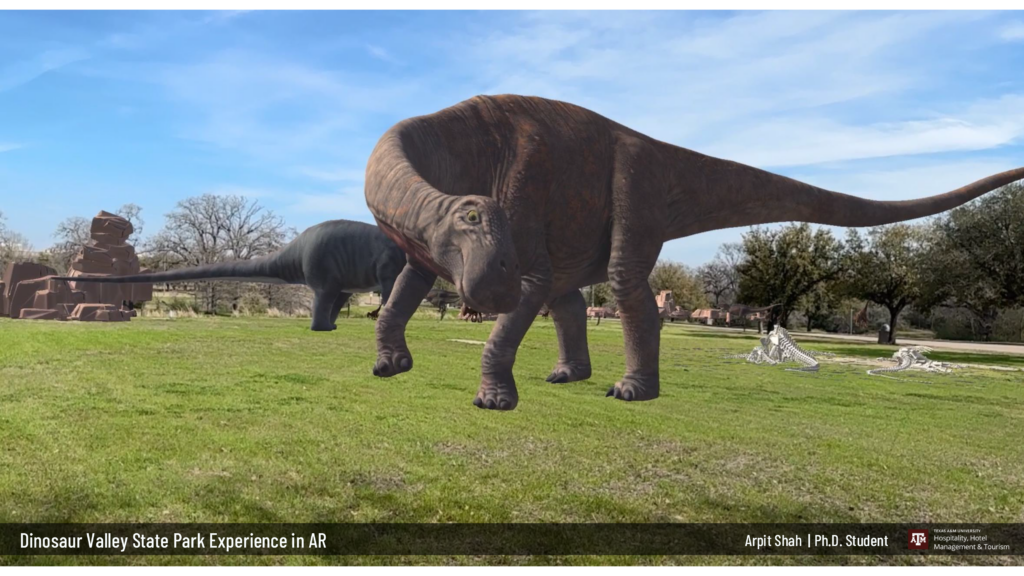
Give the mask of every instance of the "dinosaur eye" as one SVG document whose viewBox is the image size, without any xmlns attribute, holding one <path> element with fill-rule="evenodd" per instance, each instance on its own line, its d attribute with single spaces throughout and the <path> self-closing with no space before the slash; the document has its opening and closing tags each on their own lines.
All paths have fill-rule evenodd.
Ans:
<svg viewBox="0 0 1024 576">
<path fill-rule="evenodd" d="M 471 223 L 478 223 L 480 220 L 480 216 L 476 210 L 470 210 L 466 216 L 467 221 Z"/>
</svg>

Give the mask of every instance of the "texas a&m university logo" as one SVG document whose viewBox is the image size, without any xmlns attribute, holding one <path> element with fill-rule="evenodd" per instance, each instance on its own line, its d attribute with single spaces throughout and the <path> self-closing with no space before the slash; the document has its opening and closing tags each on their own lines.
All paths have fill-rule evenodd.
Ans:
<svg viewBox="0 0 1024 576">
<path fill-rule="evenodd" d="M 909 540 L 908 545 L 909 549 L 928 549 L 928 529 L 917 529 L 915 530 L 909 530 L 908 535 Z"/>
</svg>

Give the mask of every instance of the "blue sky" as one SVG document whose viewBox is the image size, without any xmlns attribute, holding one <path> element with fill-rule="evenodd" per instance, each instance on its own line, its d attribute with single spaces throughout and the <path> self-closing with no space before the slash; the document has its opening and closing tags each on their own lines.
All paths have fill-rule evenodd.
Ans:
<svg viewBox="0 0 1024 576">
<path fill-rule="evenodd" d="M 365 161 L 379 135 L 402 118 L 435 111 L 480 93 L 516 93 L 556 98 L 580 104 L 656 138 L 792 176 L 827 188 L 878 199 L 902 199 L 949 190 L 992 173 L 1024 165 L 1024 12 L 911 12 L 0 12 L 0 206 L 9 227 L 27 236 L 36 249 L 50 245 L 57 222 L 134 202 L 143 207 L 147 234 L 155 232 L 178 200 L 205 192 L 253 196 L 299 230 L 332 217 L 372 221 L 361 193 Z M 713 232 L 667 243 L 661 255 L 694 266 L 710 259 L 721 242 L 738 240 L 743 229 Z"/>
</svg>

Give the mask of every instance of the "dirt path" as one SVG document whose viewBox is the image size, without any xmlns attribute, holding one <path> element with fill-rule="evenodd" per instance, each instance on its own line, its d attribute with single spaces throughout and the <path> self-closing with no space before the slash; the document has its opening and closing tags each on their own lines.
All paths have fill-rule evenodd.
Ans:
<svg viewBox="0 0 1024 576">
<path fill-rule="evenodd" d="M 970 342 L 958 341 L 932 340 L 901 338 L 897 334 L 897 345 L 902 346 L 910 346 L 914 345 L 927 346 L 936 349 L 941 349 L 961 351 L 1024 355 L 1024 345 Z M 845 334 L 814 333 L 809 337 L 824 339 L 853 341 L 867 343 L 877 343 L 877 337 Z"/>
<path fill-rule="evenodd" d="M 897 346 L 927 346 L 935 349 L 1004 354 L 1024 355 L 1024 344 L 990 343 L 902 338 L 897 334 Z M 809 334 L 805 332 L 793 332 L 794 336 L 801 340 L 813 339 L 824 340 L 837 340 L 871 344 L 877 343 L 877 337 L 873 335 L 859 335 L 839 334 L 816 332 Z M 710 330 L 739 335 L 744 333 L 741 328 L 714 327 L 694 325 L 686 325 L 701 330 Z M 756 334 L 756 329 L 751 331 L 748 327 L 746 334 Z"/>
</svg>

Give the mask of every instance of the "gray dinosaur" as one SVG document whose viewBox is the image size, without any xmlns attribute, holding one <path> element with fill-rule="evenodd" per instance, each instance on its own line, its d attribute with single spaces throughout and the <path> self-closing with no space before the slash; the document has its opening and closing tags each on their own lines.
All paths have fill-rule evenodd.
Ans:
<svg viewBox="0 0 1024 576">
<path fill-rule="evenodd" d="M 336 329 L 335 322 L 340 310 L 354 292 L 381 291 L 381 306 L 387 303 L 399 274 L 406 265 L 406 257 L 402 250 L 377 227 L 366 223 L 344 220 L 332 220 L 310 227 L 276 253 L 256 259 L 231 261 L 169 271 L 121 276 L 97 276 L 57 277 L 57 279 L 101 283 L 140 283 L 177 282 L 191 280 L 208 280 L 300 284 L 308 285 L 314 293 L 311 329 L 315 331 L 328 331 Z M 376 318 L 376 310 L 368 315 Z"/>
<path fill-rule="evenodd" d="M 718 229 L 785 221 L 799 221 L 850 227 L 874 226 L 919 218 L 948 210 L 1004 185 L 1024 178 L 1024 168 L 1003 172 L 945 194 L 906 201 L 875 201 L 833 192 L 749 166 L 712 157 L 654 139 L 573 104 L 539 98 L 509 95 L 476 97 L 440 111 L 400 122 L 383 134 L 368 160 L 365 191 L 367 204 L 383 231 L 404 249 L 410 261 L 397 280 L 393 296 L 376 325 L 378 354 L 373 373 L 389 377 L 413 368 L 404 333 L 408 321 L 439 275 L 452 282 L 468 307 L 484 313 L 501 313 L 482 354 L 481 383 L 473 404 L 487 409 L 513 409 L 519 401 L 512 369 L 520 343 L 543 305 L 550 308 L 559 343 L 559 358 L 552 375 L 562 382 L 589 378 L 592 369 L 586 343 L 586 304 L 578 288 L 609 280 L 620 311 L 626 351 L 626 373 L 607 393 L 621 400 L 651 400 L 659 395 L 659 316 L 647 279 L 665 241 Z"/>
</svg>

